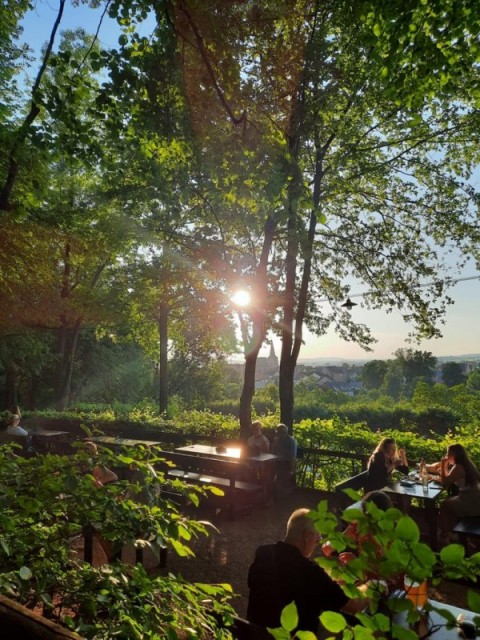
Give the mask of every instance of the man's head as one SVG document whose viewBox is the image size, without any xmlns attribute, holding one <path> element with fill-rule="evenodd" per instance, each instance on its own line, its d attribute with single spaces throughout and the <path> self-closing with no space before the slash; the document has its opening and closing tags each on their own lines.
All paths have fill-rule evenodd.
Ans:
<svg viewBox="0 0 480 640">
<path fill-rule="evenodd" d="M 287 435 L 288 433 L 288 428 L 285 424 L 281 423 L 277 425 L 277 434 L 281 437 L 283 437 Z"/>
<path fill-rule="evenodd" d="M 258 436 L 261 434 L 262 428 L 262 424 L 259 420 L 255 420 L 257 421 L 252 422 L 251 426 L 251 430 L 254 436 Z"/>
<path fill-rule="evenodd" d="M 294 511 L 287 522 L 287 527 L 284 541 L 293 546 L 297 547 L 304 557 L 309 558 L 312 554 L 320 540 L 320 536 L 315 528 L 313 520 L 309 517 L 310 510 L 306 508 L 301 508 Z"/>
<path fill-rule="evenodd" d="M 85 441 L 83 444 L 83 448 L 86 453 L 91 456 L 97 456 L 98 454 L 98 449 L 95 443 L 91 441 Z"/>
</svg>

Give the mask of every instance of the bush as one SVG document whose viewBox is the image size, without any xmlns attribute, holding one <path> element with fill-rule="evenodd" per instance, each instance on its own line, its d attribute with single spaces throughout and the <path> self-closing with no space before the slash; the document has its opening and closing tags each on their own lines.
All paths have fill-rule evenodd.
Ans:
<svg viewBox="0 0 480 640">
<path fill-rule="evenodd" d="M 186 557 L 193 555 L 188 545 L 190 538 L 208 533 L 205 524 L 185 517 L 172 502 L 160 497 L 160 489 L 168 483 L 162 472 L 152 473 L 153 465 L 158 461 L 151 449 L 135 449 L 116 455 L 105 451 L 95 463 L 103 463 L 120 471 L 135 466 L 135 482 L 120 481 L 98 489 L 87 470 L 94 464 L 85 451 L 67 457 L 50 454 L 26 459 L 14 456 L 11 445 L 0 449 L 0 592 L 32 609 L 41 606 L 50 617 L 89 638 L 106 639 L 115 637 L 137 639 L 150 637 L 181 638 L 185 627 L 190 627 L 202 638 L 208 629 L 216 629 L 219 623 L 202 603 L 207 597 L 220 615 L 230 618 L 233 611 L 228 604 L 230 590 L 224 587 L 187 583 L 173 575 L 150 578 L 140 566 L 133 568 L 120 562 L 95 569 L 72 556 L 68 540 L 81 533 L 86 524 L 101 523 L 101 536 L 117 546 L 127 542 L 144 545 L 153 540 Z M 175 480 L 174 489 L 196 503 L 203 491 Z M 156 500 L 148 501 L 146 495 L 154 495 Z"/>
</svg>

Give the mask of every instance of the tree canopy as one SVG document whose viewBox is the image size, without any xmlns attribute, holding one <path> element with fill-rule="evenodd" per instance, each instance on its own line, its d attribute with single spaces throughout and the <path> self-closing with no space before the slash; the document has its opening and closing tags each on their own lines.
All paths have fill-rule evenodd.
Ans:
<svg viewBox="0 0 480 640">
<path fill-rule="evenodd" d="M 452 279 L 451 255 L 461 268 L 479 241 L 478 198 L 470 180 L 478 161 L 478 16 L 471 1 L 427 3 L 420 0 L 385 5 L 374 0 L 318 3 L 309 0 L 226 4 L 217 0 L 165 2 L 114 0 L 99 7 L 99 21 L 107 14 L 119 24 L 118 47 L 102 47 L 96 30 L 61 33 L 63 0 L 28 93 L 22 98 L 12 83 L 24 50 L 17 39 L 19 20 L 30 4 L 9 2 L 4 6 L 0 45 L 5 60 L 0 77 L 8 96 L 0 116 L 0 132 L 6 153 L 0 168 L 1 220 L 10 237 L 46 237 L 39 258 L 1 253 L 7 267 L 0 277 L 10 300 L 0 326 L 6 329 L 11 316 L 21 327 L 56 330 L 57 402 L 68 403 L 75 350 L 85 327 L 129 338 L 146 349 L 166 382 L 167 351 L 217 359 L 229 352 L 234 342 L 229 293 L 237 285 L 250 290 L 253 300 L 244 317 L 245 380 L 240 409 L 243 436 L 249 428 L 257 356 L 270 331 L 281 336 L 280 390 L 281 420 L 290 425 L 293 419 L 293 378 L 306 327 L 320 336 L 332 325 L 342 337 L 370 348 L 376 338 L 341 305 L 353 282 L 365 284 L 364 306 L 399 311 L 415 336 L 439 337 Z M 140 30 L 147 18 L 156 18 L 153 32 L 146 37 Z M 32 299 L 32 315 L 24 320 L 20 301 Z"/>
</svg>

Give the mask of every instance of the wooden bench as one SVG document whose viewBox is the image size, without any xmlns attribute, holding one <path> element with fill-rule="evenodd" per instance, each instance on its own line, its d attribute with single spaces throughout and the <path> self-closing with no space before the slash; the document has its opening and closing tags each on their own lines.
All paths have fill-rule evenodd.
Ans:
<svg viewBox="0 0 480 640">
<path fill-rule="evenodd" d="M 81 636 L 40 615 L 20 604 L 1 595 L 0 596 L 0 614 L 1 638 L 17 638 L 23 640 L 82 640 Z"/>
<path fill-rule="evenodd" d="M 343 509 L 348 505 L 347 496 L 342 492 L 346 489 L 352 489 L 356 491 L 360 491 L 364 490 L 368 474 L 368 469 L 360 473 L 345 480 L 335 485 L 335 493 L 339 494 L 340 502 Z"/>
<path fill-rule="evenodd" d="M 92 565 L 93 563 L 93 543 L 95 535 L 100 536 L 101 534 L 100 529 L 94 525 L 90 523 L 83 528 L 84 548 L 84 561 Z M 159 546 L 159 561 L 158 568 L 164 568 L 167 566 L 167 554 L 168 548 L 165 546 Z M 135 563 L 143 565 L 144 559 L 144 548 L 139 546 L 135 548 Z M 107 558 L 109 562 L 122 559 L 122 546 L 111 551 L 110 557 Z M 108 557 L 108 554 L 104 548 L 104 550 Z"/>
<path fill-rule="evenodd" d="M 366 480 L 368 476 L 368 469 L 360 473 L 345 480 L 339 483 L 335 487 L 335 491 L 340 492 L 348 488 L 358 491 L 364 489 Z"/>
<path fill-rule="evenodd" d="M 262 485 L 244 480 L 249 476 L 250 468 L 243 461 L 228 459 L 220 459 L 203 456 L 198 456 L 176 452 L 158 452 L 159 456 L 174 464 L 175 468 L 165 465 L 162 469 L 168 478 L 174 479 L 178 478 L 185 482 L 205 486 L 210 485 L 221 489 L 225 492 L 222 501 L 226 503 L 229 520 L 233 518 L 238 511 L 250 509 L 257 499 L 261 500 L 263 493 Z"/>
<path fill-rule="evenodd" d="M 453 528 L 453 532 L 457 534 L 461 543 L 465 548 L 467 555 L 469 555 L 469 543 L 468 545 L 469 538 L 473 538 L 480 539 L 480 516 L 463 517 Z"/>
</svg>

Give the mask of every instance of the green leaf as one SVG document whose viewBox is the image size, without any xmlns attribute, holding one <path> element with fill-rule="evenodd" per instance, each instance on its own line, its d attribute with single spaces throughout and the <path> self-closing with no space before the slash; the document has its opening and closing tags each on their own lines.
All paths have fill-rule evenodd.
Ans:
<svg viewBox="0 0 480 640">
<path fill-rule="evenodd" d="M 402 516 L 399 520 L 396 527 L 396 533 L 397 537 L 404 541 L 411 542 L 418 542 L 420 536 L 420 532 L 417 524 L 410 518 L 406 516 Z"/>
<path fill-rule="evenodd" d="M 21 579 L 26 581 L 31 579 L 33 575 L 31 570 L 27 567 L 26 566 L 22 566 L 19 571 L 19 575 Z"/>
<path fill-rule="evenodd" d="M 345 629 L 347 625 L 347 623 L 343 615 L 332 611 L 323 612 L 320 616 L 320 621 L 323 626 L 329 631 L 333 633 L 339 633 Z"/>
<path fill-rule="evenodd" d="M 282 611 L 280 621 L 283 628 L 290 632 L 291 632 L 297 627 L 298 623 L 298 613 L 297 608 L 294 602 L 292 602 L 285 607 Z"/>
<path fill-rule="evenodd" d="M 354 630 L 354 636 L 355 640 L 374 640 L 375 636 L 375 633 L 370 629 L 357 625 L 355 625 Z"/>
<path fill-rule="evenodd" d="M 417 633 L 409 629 L 394 624 L 392 627 L 392 637 L 396 638 L 399 640 L 418 640 L 418 636 Z"/>
<path fill-rule="evenodd" d="M 209 485 L 210 486 L 206 487 L 211 493 L 217 496 L 223 496 L 225 495 L 223 490 L 217 487 L 216 487 Z"/>
<path fill-rule="evenodd" d="M 475 612 L 480 612 L 480 595 L 477 591 L 469 590 L 467 596 L 468 601 L 468 605 L 471 610 Z"/>
<path fill-rule="evenodd" d="M 297 631 L 296 634 L 296 638 L 299 640 L 317 640 L 317 636 L 313 633 L 310 631 Z"/>
<path fill-rule="evenodd" d="M 379 37 L 381 35 L 382 31 L 381 25 L 378 23 L 376 23 L 373 28 L 373 32 L 375 36 Z"/>
<path fill-rule="evenodd" d="M 9 547 L 3 538 L 1 540 L 0 538 L 0 543 L 7 556 L 11 555 L 10 554 L 10 550 Z"/>
<path fill-rule="evenodd" d="M 182 544 L 180 541 L 173 538 L 169 538 L 171 539 L 169 541 L 172 546 L 178 555 L 182 557 L 185 557 L 193 555 L 193 553 L 187 546 Z"/>
<path fill-rule="evenodd" d="M 465 550 L 463 546 L 456 544 L 452 544 L 442 548 L 440 553 L 440 557 L 442 561 L 446 564 L 452 564 L 454 565 L 462 563 L 465 557 Z"/>
</svg>

